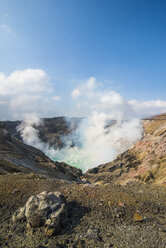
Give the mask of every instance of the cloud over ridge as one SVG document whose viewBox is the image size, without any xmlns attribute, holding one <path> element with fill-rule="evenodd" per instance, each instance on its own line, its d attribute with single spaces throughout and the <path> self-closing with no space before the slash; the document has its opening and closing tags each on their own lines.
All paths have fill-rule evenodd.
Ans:
<svg viewBox="0 0 166 248">
<path fill-rule="evenodd" d="M 94 111 L 105 112 L 110 115 L 110 118 L 114 119 L 124 119 L 133 117 L 137 117 L 141 118 L 145 116 L 166 112 L 166 101 L 161 100 L 139 101 L 135 99 L 126 99 L 119 93 L 113 90 L 103 88 L 102 83 L 97 81 L 95 77 L 91 77 L 84 81 L 70 92 L 67 92 L 68 96 L 64 97 L 56 94 L 56 82 L 52 84 L 49 77 L 45 71 L 41 69 L 32 69 L 30 68 L 25 70 L 18 70 L 13 72 L 8 76 L 1 72 L 0 73 L 0 111 L 1 119 L 23 119 L 25 114 L 35 113 L 42 117 L 51 117 L 59 115 L 74 116 L 87 116 Z M 65 108 L 66 104 L 71 107 Z"/>
</svg>

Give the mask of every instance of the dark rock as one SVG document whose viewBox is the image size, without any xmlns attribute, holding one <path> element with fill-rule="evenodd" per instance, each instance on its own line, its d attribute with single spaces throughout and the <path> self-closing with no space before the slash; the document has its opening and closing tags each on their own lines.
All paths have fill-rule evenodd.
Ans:
<svg viewBox="0 0 166 248">
<path fill-rule="evenodd" d="M 96 168 L 90 169 L 86 172 L 92 174 L 97 174 L 99 171 L 98 167 L 94 167 Z"/>
</svg>

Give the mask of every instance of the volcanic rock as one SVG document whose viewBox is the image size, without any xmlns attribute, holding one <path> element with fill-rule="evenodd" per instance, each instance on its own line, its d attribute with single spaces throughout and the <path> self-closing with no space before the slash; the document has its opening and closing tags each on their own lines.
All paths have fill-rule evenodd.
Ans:
<svg viewBox="0 0 166 248">
<path fill-rule="evenodd" d="M 60 232 L 61 229 L 64 224 L 67 220 L 66 207 L 66 201 L 64 196 L 59 192 L 49 192 L 45 191 L 41 193 L 40 194 L 31 196 L 27 201 L 24 207 L 21 208 L 13 214 L 12 218 L 13 222 L 18 221 L 22 219 L 26 219 L 28 223 L 27 226 L 30 227 L 37 228 L 35 227 L 45 226 L 46 228 L 46 234 L 50 236 L 56 233 Z"/>
<path fill-rule="evenodd" d="M 166 224 L 166 191 L 164 186 L 157 186 L 149 184 L 137 183 L 128 184 L 124 186 L 120 186 L 110 183 L 104 184 L 94 187 L 84 187 L 84 184 L 70 183 L 66 181 L 43 177 L 39 180 L 27 174 L 19 173 L 0 175 L 0 228 L 1 248 L 9 247 L 26 248 L 38 247 L 39 245 L 52 248 L 57 247 L 82 247 L 90 248 L 94 247 L 98 248 L 105 247 L 106 244 L 113 247 L 146 248 L 166 247 L 166 236 L 164 231 Z M 62 228 L 66 223 L 60 224 L 61 231 L 59 235 L 47 236 L 53 234 L 55 229 L 44 224 L 40 227 L 34 228 L 29 224 L 29 229 L 26 228 L 27 224 L 26 219 L 19 220 L 14 223 L 10 221 L 13 213 L 21 207 L 26 205 L 27 200 L 32 196 L 39 195 L 42 191 L 53 192 L 60 192 L 67 198 L 67 218 L 62 218 L 68 224 Z M 133 216 L 137 213 L 143 217 L 146 216 L 146 221 L 134 221 Z M 18 189 L 18 193 L 12 194 L 13 189 Z"/>
<path fill-rule="evenodd" d="M 87 171 L 87 178 L 92 182 L 102 181 L 106 183 L 111 181 L 117 184 L 124 185 L 132 181 L 137 181 L 145 183 L 152 184 L 162 185 L 166 184 L 166 114 L 155 116 L 148 119 L 142 121 L 144 132 L 141 140 L 136 143 L 132 148 L 117 156 L 115 160 L 106 164 L 101 165 Z"/>
</svg>

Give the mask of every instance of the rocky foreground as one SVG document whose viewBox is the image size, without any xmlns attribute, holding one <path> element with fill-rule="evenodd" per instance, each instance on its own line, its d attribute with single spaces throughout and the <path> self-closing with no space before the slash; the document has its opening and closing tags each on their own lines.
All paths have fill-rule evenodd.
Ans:
<svg viewBox="0 0 166 248">
<path fill-rule="evenodd" d="M 23 247 L 31 248 L 34 247 L 42 248 L 47 247 L 51 248 L 60 247 L 88 247 L 90 248 L 95 247 L 99 248 L 106 247 L 126 248 L 130 247 L 158 248 L 166 248 L 166 192 L 165 187 L 159 187 L 136 183 L 123 186 L 115 185 L 110 183 L 104 184 L 91 184 L 87 183 L 83 184 L 71 183 L 61 180 L 51 179 L 47 179 L 43 177 L 32 174 L 25 174 L 17 173 L 0 176 L 0 241 L 1 247 L 12 247 L 16 248 Z M 62 193 L 66 199 L 67 220 L 60 232 L 52 236 L 52 233 L 46 232 L 45 227 L 27 227 L 28 223 L 26 219 L 19 220 L 13 223 L 12 216 L 20 207 L 24 207 L 29 197 L 40 193 L 44 191 L 53 192 L 57 191 Z"/>
<path fill-rule="evenodd" d="M 56 163 L 52 161 L 39 150 L 24 144 L 6 130 L 2 122 L 0 132 L 0 226 L 0 247 L 21 248 L 54 248 L 58 247 L 65 248 L 84 248 L 106 248 L 110 247 L 119 248 L 166 248 L 166 157 L 166 116 L 164 115 L 143 121 L 144 129 L 143 138 L 129 150 L 119 156 L 112 162 L 95 168 L 82 175 L 80 171 L 63 163 Z"/>
</svg>

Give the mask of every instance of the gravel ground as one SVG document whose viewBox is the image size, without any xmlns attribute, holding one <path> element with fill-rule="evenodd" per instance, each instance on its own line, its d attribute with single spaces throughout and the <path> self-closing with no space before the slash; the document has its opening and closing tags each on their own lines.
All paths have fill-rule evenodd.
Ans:
<svg viewBox="0 0 166 248">
<path fill-rule="evenodd" d="M 79 184 L 45 178 L 32 174 L 28 174 L 17 173 L 0 176 L 0 247 L 21 248 L 47 248 L 65 247 L 105 248 L 111 247 L 118 248 L 166 248 L 166 187 L 160 187 L 141 184 L 129 184 L 126 186 L 120 186 L 109 183 L 103 184 Z M 68 213 L 68 223 L 61 233 L 55 236 L 50 237 L 46 236 L 42 227 L 31 230 L 26 229 L 26 221 L 13 224 L 10 219 L 15 210 L 24 205 L 28 198 L 33 195 L 41 192 L 45 190 L 52 191 L 59 191 L 65 195 L 67 201 Z"/>
</svg>

